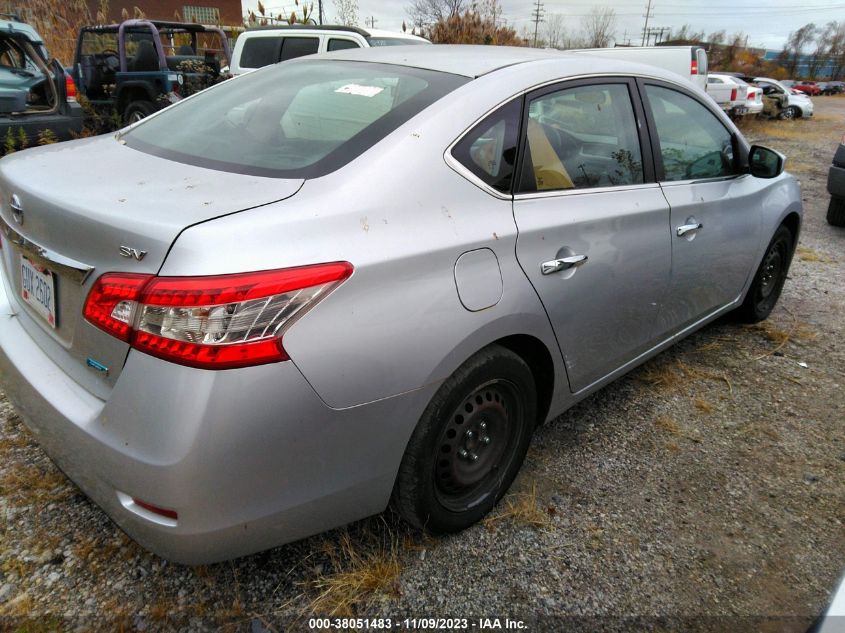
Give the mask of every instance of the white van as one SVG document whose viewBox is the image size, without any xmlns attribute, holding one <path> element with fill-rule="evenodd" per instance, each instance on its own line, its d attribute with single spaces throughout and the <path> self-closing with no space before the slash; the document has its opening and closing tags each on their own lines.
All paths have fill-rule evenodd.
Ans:
<svg viewBox="0 0 845 633">
<path fill-rule="evenodd" d="M 706 91 L 708 66 L 706 50 L 700 46 L 673 46 L 627 47 L 621 46 L 613 48 L 577 49 L 567 52 L 574 52 L 607 57 L 615 57 L 629 61 L 652 65 L 668 70 L 685 77 L 700 88 Z"/>
<path fill-rule="evenodd" d="M 284 25 L 252 28 L 239 35 L 234 46 L 229 73 L 234 76 L 271 64 L 306 55 L 345 49 L 384 46 L 424 44 L 432 44 L 428 40 L 408 33 L 343 26 L 317 25 Z"/>
</svg>

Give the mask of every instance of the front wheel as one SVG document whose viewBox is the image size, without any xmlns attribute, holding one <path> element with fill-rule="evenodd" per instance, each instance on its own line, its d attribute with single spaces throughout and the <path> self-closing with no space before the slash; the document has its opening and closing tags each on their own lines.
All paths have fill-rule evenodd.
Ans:
<svg viewBox="0 0 845 633">
<path fill-rule="evenodd" d="M 826 216 L 827 221 L 830 225 L 840 227 L 845 227 L 845 199 L 835 197 L 831 197 Z"/>
<path fill-rule="evenodd" d="M 143 100 L 129 102 L 124 111 L 124 124 L 129 125 L 138 122 L 156 111 L 156 107 L 152 102 Z"/>
<path fill-rule="evenodd" d="M 799 114 L 798 109 L 794 106 L 789 106 L 784 109 L 780 116 L 781 119 L 788 120 L 793 120 L 798 118 Z"/>
<path fill-rule="evenodd" d="M 788 271 L 793 250 L 793 242 L 794 238 L 790 230 L 782 225 L 777 230 L 772 238 L 743 303 L 737 312 L 741 320 L 748 323 L 755 323 L 766 319 L 774 308 L 781 293 Z"/>
<path fill-rule="evenodd" d="M 536 417 L 536 389 L 531 371 L 523 359 L 506 348 L 492 344 L 465 362 L 440 388 L 426 409 L 409 442 L 402 460 L 392 496 L 392 505 L 405 520 L 416 527 L 435 533 L 448 533 L 463 530 L 484 517 L 509 488 L 522 463 L 528 448 Z"/>
</svg>

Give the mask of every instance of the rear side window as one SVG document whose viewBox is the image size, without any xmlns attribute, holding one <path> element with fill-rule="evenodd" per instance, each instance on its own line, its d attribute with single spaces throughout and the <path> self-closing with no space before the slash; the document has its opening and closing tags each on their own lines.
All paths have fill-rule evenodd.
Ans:
<svg viewBox="0 0 845 633">
<path fill-rule="evenodd" d="M 485 118 L 468 132 L 455 146 L 452 151 L 452 156 L 477 177 L 492 188 L 505 193 L 510 192 L 514 172 L 517 150 L 519 124 L 521 116 L 521 99 L 516 99 Z"/>
<path fill-rule="evenodd" d="M 246 39 L 241 53 L 240 66 L 244 68 L 260 68 L 275 63 L 279 60 L 279 52 L 281 44 L 281 38 L 277 37 L 253 37 Z"/>
<path fill-rule="evenodd" d="M 358 48 L 360 47 L 355 41 L 347 39 L 332 38 L 328 40 L 327 50 L 328 52 L 347 49 Z"/>
<path fill-rule="evenodd" d="M 303 56 L 317 53 L 319 49 L 319 38 L 313 37 L 285 37 L 283 40 L 279 61 L 284 61 Z"/>
<path fill-rule="evenodd" d="M 348 163 L 426 107 L 467 81 L 465 77 L 401 66 L 314 59 L 290 62 L 254 72 L 200 93 L 145 120 L 121 137 L 127 146 L 154 155 L 189 164 L 230 172 L 282 178 L 311 178 L 326 174 Z"/>
<path fill-rule="evenodd" d="M 627 84 L 609 84 L 583 85 L 546 94 L 530 101 L 526 131 L 526 149 L 520 189 L 526 191 L 562 190 L 637 184 L 644 182 L 641 152 L 636 121 Z"/>
<path fill-rule="evenodd" d="M 732 176 L 737 173 L 734 159 L 732 135 L 711 111 L 693 98 L 675 90 L 647 84 L 646 92 L 656 128 L 664 170 L 663 181 L 674 181 Z"/>
</svg>

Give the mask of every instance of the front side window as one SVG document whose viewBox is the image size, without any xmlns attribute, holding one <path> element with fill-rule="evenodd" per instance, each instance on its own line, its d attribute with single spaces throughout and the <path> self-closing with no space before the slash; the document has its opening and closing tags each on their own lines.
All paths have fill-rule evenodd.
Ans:
<svg viewBox="0 0 845 633">
<path fill-rule="evenodd" d="M 469 80 L 455 75 L 400 66 L 323 60 L 303 60 L 288 63 L 247 74 L 196 95 L 142 122 L 122 137 L 127 146 L 168 159 L 218 170 L 272 177 L 309 178 L 326 174 L 351 161 L 423 109 Z"/>
<path fill-rule="evenodd" d="M 642 158 L 636 121 L 627 83 L 577 86 L 547 94 L 530 101 L 526 130 L 526 147 L 520 186 L 521 191 L 563 190 L 638 184 L 643 182 Z"/>
<path fill-rule="evenodd" d="M 647 85 L 646 92 L 655 123 L 664 170 L 663 181 L 674 181 L 732 176 L 737 173 L 733 151 L 733 138 L 728 130 L 709 109 L 694 99 L 680 92 L 659 86 Z"/>
<path fill-rule="evenodd" d="M 502 192 L 509 192 L 511 188 L 517 152 L 518 132 L 521 113 L 521 99 L 516 99 L 487 117 L 473 128 L 452 150 L 452 155 L 471 172 L 486 184 Z"/>
</svg>

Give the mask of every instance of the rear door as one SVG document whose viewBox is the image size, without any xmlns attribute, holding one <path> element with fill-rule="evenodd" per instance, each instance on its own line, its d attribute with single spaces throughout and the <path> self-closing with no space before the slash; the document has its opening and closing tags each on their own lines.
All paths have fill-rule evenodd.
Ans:
<svg viewBox="0 0 845 633">
<path fill-rule="evenodd" d="M 518 259 L 546 308 L 564 356 L 572 391 L 581 391 L 650 347 L 657 333 L 653 328 L 661 299 L 668 289 L 672 248 L 667 229 L 669 208 L 659 186 L 654 182 L 645 123 L 635 83 L 630 79 L 603 78 L 589 81 L 567 82 L 528 94 L 522 133 L 520 178 L 514 201 L 514 213 L 519 232 L 517 246 Z"/>
<path fill-rule="evenodd" d="M 671 209 L 672 271 L 671 288 L 660 314 L 659 327 L 664 330 L 678 331 L 737 299 L 755 264 L 761 232 L 761 203 L 759 182 L 739 167 L 738 146 L 732 132 L 704 102 L 676 86 L 654 81 L 644 81 L 643 90 L 652 137 L 658 179 Z"/>
</svg>

